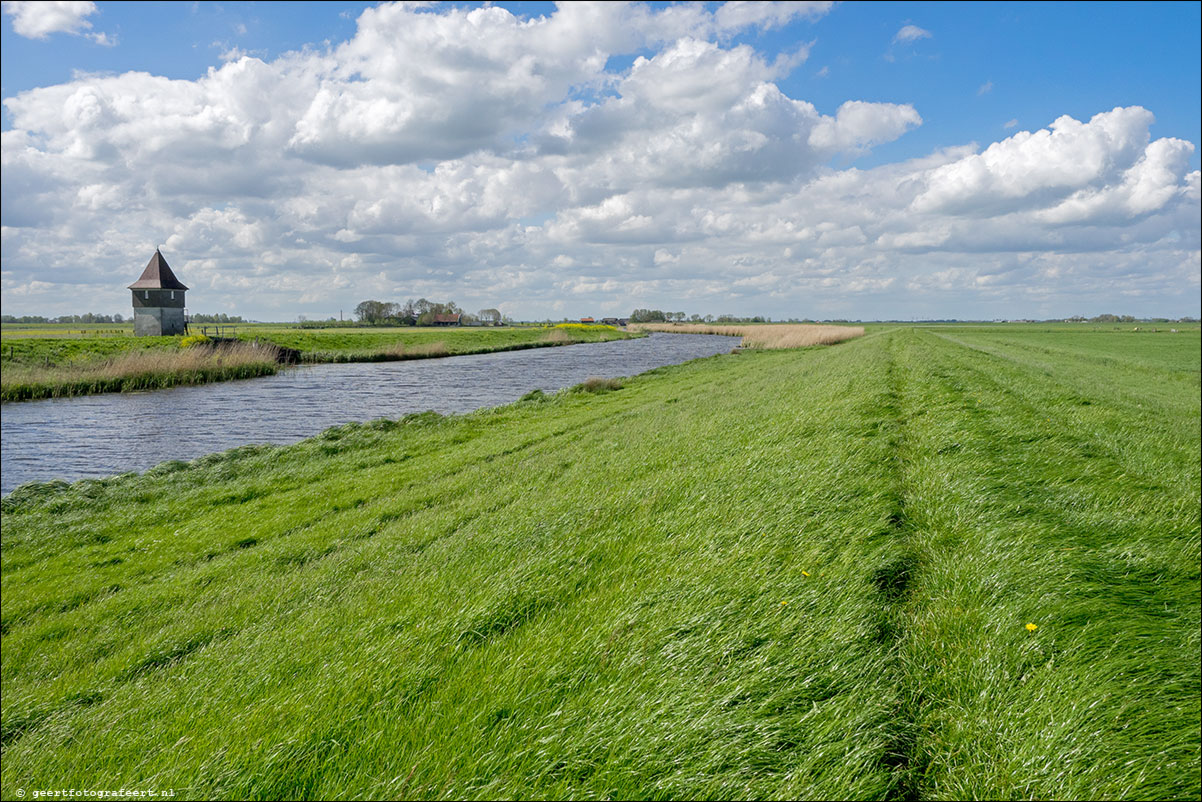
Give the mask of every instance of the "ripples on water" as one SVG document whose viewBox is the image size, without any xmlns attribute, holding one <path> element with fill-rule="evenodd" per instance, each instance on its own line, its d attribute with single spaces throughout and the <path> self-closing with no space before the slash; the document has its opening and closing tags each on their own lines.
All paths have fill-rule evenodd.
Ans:
<svg viewBox="0 0 1202 802">
<path fill-rule="evenodd" d="M 654 334 L 647 338 L 425 360 L 302 366 L 269 377 L 129 394 L 111 394 L 4 404 L 0 422 L 0 491 L 5 494 L 24 482 L 102 477 L 129 471 L 142 471 L 170 458 L 186 460 L 249 443 L 289 444 L 311 436 L 333 425 L 432 410 L 448 415 L 508 403 L 537 388 L 550 393 L 593 377 L 631 376 L 653 368 L 729 351 L 739 342 L 730 336 Z"/>
</svg>

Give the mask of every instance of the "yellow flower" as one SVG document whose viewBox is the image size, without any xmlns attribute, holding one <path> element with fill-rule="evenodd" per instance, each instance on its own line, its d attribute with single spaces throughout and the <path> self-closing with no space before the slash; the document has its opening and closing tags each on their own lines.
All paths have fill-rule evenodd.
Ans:
<svg viewBox="0 0 1202 802">
<path fill-rule="evenodd" d="M 781 606 L 785 606 L 789 603 L 786 601 L 781 601 Z"/>
<path fill-rule="evenodd" d="M 808 577 L 810 576 L 810 573 L 804 570 L 801 572 L 803 576 Z"/>
<path fill-rule="evenodd" d="M 1031 623 L 1026 623 L 1026 629 L 1032 633 L 1038 629 L 1038 625 Z"/>
</svg>

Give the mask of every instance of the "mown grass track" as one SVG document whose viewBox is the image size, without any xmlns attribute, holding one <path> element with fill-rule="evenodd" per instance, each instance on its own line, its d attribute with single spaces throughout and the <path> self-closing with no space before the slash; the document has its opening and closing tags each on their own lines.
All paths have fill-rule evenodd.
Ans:
<svg viewBox="0 0 1202 802">
<path fill-rule="evenodd" d="M 292 448 L 250 448 L 125 479 L 23 489 L 3 501 L 3 796 L 20 787 L 169 787 L 203 797 L 420 797 L 1123 798 L 1198 797 L 1199 450 L 1196 333 L 1167 344 L 1154 392 L 1142 394 L 1150 360 L 1131 359 L 1132 338 L 1090 346 L 1052 337 L 1053 354 L 992 332 L 890 330 L 832 348 L 721 357 L 651 372 L 613 393 L 562 395 L 453 419 L 430 416 L 337 429 Z"/>
</svg>

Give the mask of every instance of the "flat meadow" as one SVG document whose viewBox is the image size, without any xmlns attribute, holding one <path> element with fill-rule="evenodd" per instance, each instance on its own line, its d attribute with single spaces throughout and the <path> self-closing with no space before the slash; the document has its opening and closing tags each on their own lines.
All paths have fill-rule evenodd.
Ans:
<svg viewBox="0 0 1202 802">
<path fill-rule="evenodd" d="M 104 480 L 26 485 L 1 500 L 2 796 L 53 788 L 169 788 L 190 798 L 854 798 L 1171 799 L 1200 797 L 1200 339 L 1197 325 L 1181 332 L 1026 326 L 880 326 L 839 345 L 726 354 L 453 417 L 428 413 L 339 427 L 291 447 L 252 446 Z"/>
</svg>

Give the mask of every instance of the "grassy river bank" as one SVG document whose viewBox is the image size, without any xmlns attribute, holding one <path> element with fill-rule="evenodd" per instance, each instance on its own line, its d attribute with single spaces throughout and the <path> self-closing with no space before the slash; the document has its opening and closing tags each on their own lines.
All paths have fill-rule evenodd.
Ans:
<svg viewBox="0 0 1202 802">
<path fill-rule="evenodd" d="M 3 798 L 25 788 L 169 788 L 195 798 L 1197 798 L 1199 794 L 1199 334 L 884 327 L 839 346 L 719 356 L 463 416 L 424 415 L 341 427 L 291 447 L 250 447 L 108 480 L 28 485 L 3 499 L 2 630 Z"/>
<path fill-rule="evenodd" d="M 296 351 L 299 361 L 306 363 L 391 361 L 483 353 L 622 339 L 640 335 L 605 326 L 566 325 L 523 328 L 377 328 L 307 329 L 255 324 L 228 327 L 236 331 L 237 342 L 219 348 L 187 347 L 187 337 L 136 337 L 111 325 L 89 328 L 23 325 L 0 336 L 0 400 L 6 402 L 107 392 L 127 392 L 270 375 L 282 368 L 277 357 L 281 348 Z"/>
</svg>

